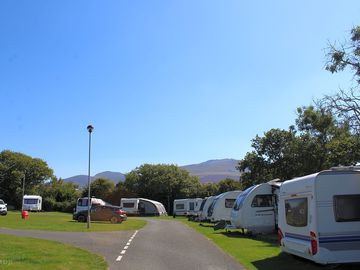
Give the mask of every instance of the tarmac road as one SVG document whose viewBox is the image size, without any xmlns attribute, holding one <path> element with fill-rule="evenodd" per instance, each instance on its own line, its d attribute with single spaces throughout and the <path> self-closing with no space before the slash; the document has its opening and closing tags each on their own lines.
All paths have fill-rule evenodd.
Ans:
<svg viewBox="0 0 360 270">
<path fill-rule="evenodd" d="M 126 231 L 95 233 L 78 233 L 20 230 L 0 229 L 0 233 L 5 234 L 12 234 L 59 241 L 83 248 L 100 255 L 104 256 L 109 265 L 110 270 L 120 269 L 125 270 L 189 270 L 193 269 L 200 270 L 238 270 L 245 269 L 232 258 L 215 246 L 212 242 L 180 222 L 170 220 L 166 220 L 147 218 L 148 224 L 142 229 L 138 231 Z"/>
</svg>

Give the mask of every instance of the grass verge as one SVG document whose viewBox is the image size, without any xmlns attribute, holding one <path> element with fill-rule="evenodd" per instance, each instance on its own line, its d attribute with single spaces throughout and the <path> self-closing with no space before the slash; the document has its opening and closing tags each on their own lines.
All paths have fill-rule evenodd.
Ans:
<svg viewBox="0 0 360 270">
<path fill-rule="evenodd" d="M 5 216 L 0 216 L 0 228 L 22 229 L 37 230 L 62 231 L 73 232 L 90 232 L 128 230 L 136 230 L 140 229 L 146 225 L 146 221 L 130 217 L 128 220 L 118 224 L 112 224 L 108 222 L 91 222 L 90 229 L 87 229 L 87 224 L 74 221 L 71 214 L 55 212 L 45 212 L 35 213 L 31 212 L 28 219 L 21 219 L 21 213 L 16 211 L 11 211 Z"/>
<path fill-rule="evenodd" d="M 319 265 L 307 260 L 303 259 L 281 252 L 277 242 L 277 235 L 263 236 L 245 236 L 236 231 L 228 232 L 224 230 L 214 231 L 211 224 L 202 224 L 205 226 L 200 226 L 199 223 L 189 221 L 185 218 L 181 217 L 177 217 L 175 220 L 183 222 L 205 236 L 213 242 L 226 253 L 233 257 L 248 269 L 269 270 L 290 270 L 323 270 L 330 269 L 334 266 L 325 266 Z M 351 265 L 341 265 L 335 268 L 338 270 L 352 270 L 359 269 L 360 264 L 353 264 Z"/>
<path fill-rule="evenodd" d="M 107 264 L 103 258 L 97 255 L 75 247 L 57 242 L 53 241 L 43 240 L 25 237 L 21 237 L 6 235 L 0 235 L 1 242 L 0 249 L 0 269 L 8 270 L 17 269 L 36 270 L 40 269 L 45 270 L 49 269 L 54 270 L 70 270 L 74 269 L 81 270 L 103 270 L 107 269 Z"/>
</svg>

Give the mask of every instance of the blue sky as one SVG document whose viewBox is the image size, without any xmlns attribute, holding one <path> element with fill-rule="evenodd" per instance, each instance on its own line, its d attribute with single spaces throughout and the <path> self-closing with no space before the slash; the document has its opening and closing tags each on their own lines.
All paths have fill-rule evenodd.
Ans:
<svg viewBox="0 0 360 270">
<path fill-rule="evenodd" d="M 336 92 L 339 87 L 347 87 L 351 82 L 351 73 L 332 74 L 324 70 L 327 42 L 345 41 L 352 26 L 360 24 L 360 1 L 195 1 L 191 0 L 173 1 L 44 1 L 25 1 L 2 0 L 0 4 L 0 71 L 1 115 L 0 150 L 8 149 L 44 159 L 59 178 L 64 178 L 79 174 L 87 174 L 88 136 L 86 126 L 91 123 L 95 128 L 92 139 L 92 175 L 105 170 L 127 172 L 144 163 L 162 163 L 183 165 L 202 162 L 210 159 L 231 158 L 241 159 L 251 148 L 251 139 L 272 128 L 285 128 L 294 123 L 296 107 L 311 104 L 312 100 Z"/>
</svg>

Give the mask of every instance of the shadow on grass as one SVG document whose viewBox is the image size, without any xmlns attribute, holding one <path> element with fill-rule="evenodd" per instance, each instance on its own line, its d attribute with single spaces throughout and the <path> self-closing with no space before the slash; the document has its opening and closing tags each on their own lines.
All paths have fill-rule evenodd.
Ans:
<svg viewBox="0 0 360 270">
<path fill-rule="evenodd" d="M 203 224 L 205 223 L 200 223 L 199 226 L 204 227 L 208 227 L 213 228 L 214 226 L 214 224 L 209 223 L 207 223 Z"/>
<path fill-rule="evenodd" d="M 243 233 L 239 231 L 223 231 L 219 233 L 227 237 L 234 238 L 243 238 L 248 239 L 265 242 L 272 245 L 278 245 L 278 241 L 277 236 L 276 234 L 259 234 L 255 235 Z"/>
<path fill-rule="evenodd" d="M 274 257 L 268 258 L 261 260 L 252 262 L 255 268 L 259 270 L 289 270 L 287 269 L 296 270 L 333 270 L 331 269 L 338 270 L 351 270 L 360 269 L 360 264 L 352 264 L 330 265 L 320 265 L 306 259 L 284 253 L 280 253 L 279 255 Z"/>
</svg>

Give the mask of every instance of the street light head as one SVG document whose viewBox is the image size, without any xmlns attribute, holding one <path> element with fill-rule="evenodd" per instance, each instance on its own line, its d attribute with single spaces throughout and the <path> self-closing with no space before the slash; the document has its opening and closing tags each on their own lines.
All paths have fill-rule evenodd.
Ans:
<svg viewBox="0 0 360 270">
<path fill-rule="evenodd" d="M 94 128 L 92 125 L 88 125 L 87 128 L 88 132 L 91 133 L 92 133 L 92 132 Z"/>
</svg>

